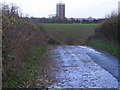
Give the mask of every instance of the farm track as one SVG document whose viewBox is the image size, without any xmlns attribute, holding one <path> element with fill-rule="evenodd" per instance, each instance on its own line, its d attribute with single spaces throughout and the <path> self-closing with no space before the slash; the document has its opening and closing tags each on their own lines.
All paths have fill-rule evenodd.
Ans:
<svg viewBox="0 0 120 90">
<path fill-rule="evenodd" d="M 57 82 L 55 82 L 48 86 L 48 88 L 118 88 L 118 60 L 114 57 L 110 55 L 105 53 L 99 52 L 89 47 L 85 46 L 55 46 L 53 49 L 49 50 L 49 51 L 51 55 L 51 60 L 54 60 L 56 65 L 55 66 L 54 68 L 57 68 L 54 70 L 52 70 L 51 76 L 52 74 L 55 78 Z"/>
</svg>

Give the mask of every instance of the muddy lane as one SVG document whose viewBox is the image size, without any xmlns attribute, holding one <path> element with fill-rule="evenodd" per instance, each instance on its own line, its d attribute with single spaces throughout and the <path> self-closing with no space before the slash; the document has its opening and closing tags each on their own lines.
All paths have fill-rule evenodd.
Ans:
<svg viewBox="0 0 120 90">
<path fill-rule="evenodd" d="M 113 70 L 116 74 L 116 77 L 111 72 L 104 68 L 104 65 L 102 66 L 95 61 L 94 58 L 93 56 L 94 56 L 98 57 L 95 55 L 101 55 L 101 59 L 102 57 L 102 53 L 95 50 L 91 48 L 84 46 L 57 46 L 50 51 L 51 53 L 52 58 L 57 61 L 57 65 L 59 68 L 60 69 L 54 72 L 53 73 L 53 74 L 58 82 L 53 83 L 52 85 L 48 86 L 48 88 L 118 88 L 118 83 L 117 76 L 118 70 L 117 63 L 114 67 L 114 68 L 116 71 L 116 72 Z M 94 55 L 92 56 L 91 54 L 93 54 Z M 109 64 L 108 67 L 109 69 Z"/>
</svg>

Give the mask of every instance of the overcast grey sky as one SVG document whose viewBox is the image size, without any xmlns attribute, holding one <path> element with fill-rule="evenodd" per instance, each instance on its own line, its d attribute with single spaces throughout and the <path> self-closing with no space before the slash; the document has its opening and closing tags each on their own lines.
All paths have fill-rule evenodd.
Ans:
<svg viewBox="0 0 120 90">
<path fill-rule="evenodd" d="M 65 14 L 66 12 L 65 16 L 68 18 L 72 17 L 77 18 L 86 18 L 90 16 L 94 18 L 103 18 L 107 15 L 111 13 L 111 12 L 115 10 L 116 12 L 118 9 L 118 1 L 120 0 L 2 0 L 2 2 L 10 3 L 14 3 L 15 4 L 19 7 L 20 7 L 23 14 L 24 15 L 28 14 L 29 16 L 40 17 L 47 17 L 51 14 L 56 14 L 56 3 L 59 3 L 57 2 L 62 1 L 65 5 Z"/>
</svg>

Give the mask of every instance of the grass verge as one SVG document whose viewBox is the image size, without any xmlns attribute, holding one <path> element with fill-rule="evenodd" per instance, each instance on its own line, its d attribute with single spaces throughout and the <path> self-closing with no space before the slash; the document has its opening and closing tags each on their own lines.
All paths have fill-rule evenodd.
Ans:
<svg viewBox="0 0 120 90">
<path fill-rule="evenodd" d="M 47 44 L 45 43 L 43 43 L 39 45 L 33 49 L 31 51 L 27 57 L 21 64 L 21 69 L 17 74 L 17 75 L 9 77 L 10 78 L 3 83 L 5 84 L 3 88 L 17 88 L 26 87 L 25 84 L 26 86 L 26 82 L 30 82 L 30 81 L 35 79 L 35 73 L 37 72 L 38 68 L 38 63 L 40 59 L 43 55 L 46 49 Z M 8 86 L 5 86 L 6 85 Z"/>
<path fill-rule="evenodd" d="M 118 45 L 105 43 L 106 42 L 96 41 L 90 41 L 85 44 L 92 47 L 93 47 L 97 49 L 109 52 L 110 54 L 117 57 L 118 58 L 120 58 L 119 56 L 120 56 L 119 52 L 120 48 Z"/>
</svg>

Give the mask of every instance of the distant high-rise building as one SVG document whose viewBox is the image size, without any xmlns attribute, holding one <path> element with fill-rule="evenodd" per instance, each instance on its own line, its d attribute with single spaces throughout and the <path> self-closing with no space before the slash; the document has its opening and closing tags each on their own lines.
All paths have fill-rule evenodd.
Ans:
<svg viewBox="0 0 120 90">
<path fill-rule="evenodd" d="M 118 15 L 120 15 L 120 0 L 118 3 Z"/>
<path fill-rule="evenodd" d="M 58 19 L 64 19 L 65 17 L 65 4 L 61 3 L 57 3 L 56 8 L 56 15 Z"/>
</svg>

